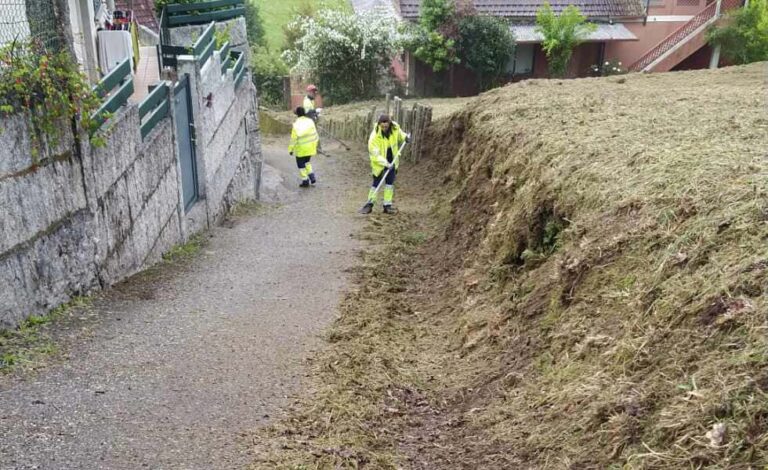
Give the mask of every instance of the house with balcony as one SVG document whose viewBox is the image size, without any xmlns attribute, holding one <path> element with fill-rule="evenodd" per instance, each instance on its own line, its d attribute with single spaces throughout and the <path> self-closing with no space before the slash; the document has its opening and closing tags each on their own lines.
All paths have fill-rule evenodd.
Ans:
<svg viewBox="0 0 768 470">
<path fill-rule="evenodd" d="M 742 6 L 742 0 L 550 0 L 550 5 L 557 14 L 573 3 L 597 27 L 574 52 L 568 73 L 569 77 L 583 77 L 593 75 L 592 66 L 611 60 L 621 62 L 623 67 L 633 71 L 657 72 L 717 66 L 720 60 L 705 43 L 705 30 L 720 19 L 725 12 Z M 470 0 L 478 13 L 503 18 L 508 21 L 517 43 L 514 57 L 506 67 L 508 81 L 517 81 L 530 78 L 544 78 L 548 76 L 547 59 L 541 45 L 543 37 L 536 31 L 535 16 L 546 0 Z M 405 80 L 409 94 L 426 95 L 469 96 L 478 93 L 477 81 L 473 72 L 459 64 L 444 72 L 434 73 L 429 66 L 407 53 L 393 61 L 393 70 Z M 387 9 L 402 21 L 418 22 L 421 0 L 352 0 L 353 8 L 359 13 L 376 8 Z"/>
</svg>

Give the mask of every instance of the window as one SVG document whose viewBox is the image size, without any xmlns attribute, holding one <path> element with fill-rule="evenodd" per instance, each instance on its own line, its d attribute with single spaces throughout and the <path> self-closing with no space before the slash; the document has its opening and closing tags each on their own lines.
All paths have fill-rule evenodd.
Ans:
<svg viewBox="0 0 768 470">
<path fill-rule="evenodd" d="M 515 49 L 515 54 L 511 62 L 506 66 L 506 72 L 515 75 L 529 75 L 533 73 L 534 44 L 518 44 Z"/>
</svg>

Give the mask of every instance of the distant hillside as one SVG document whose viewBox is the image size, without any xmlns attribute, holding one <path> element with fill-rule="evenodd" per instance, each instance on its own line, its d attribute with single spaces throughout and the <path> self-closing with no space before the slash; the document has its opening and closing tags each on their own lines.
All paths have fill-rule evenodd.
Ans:
<svg viewBox="0 0 768 470">
<path fill-rule="evenodd" d="M 260 14 L 264 24 L 267 44 L 271 50 L 278 51 L 283 48 L 285 44 L 285 40 L 282 28 L 292 19 L 303 4 L 314 4 L 318 10 L 325 8 L 341 9 L 345 10 L 352 11 L 350 4 L 347 0 L 249 0 L 255 2 L 259 7 Z"/>
</svg>

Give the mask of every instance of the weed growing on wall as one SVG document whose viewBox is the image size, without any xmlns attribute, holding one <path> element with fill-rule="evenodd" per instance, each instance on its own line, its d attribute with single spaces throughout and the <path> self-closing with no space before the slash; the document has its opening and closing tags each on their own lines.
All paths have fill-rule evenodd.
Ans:
<svg viewBox="0 0 768 470">
<path fill-rule="evenodd" d="M 7 115 L 24 112 L 28 113 L 33 130 L 32 137 L 32 154 L 36 159 L 40 152 L 43 137 L 49 144 L 56 146 L 61 136 L 61 122 L 77 119 L 85 130 L 93 130 L 95 126 L 90 117 L 99 105 L 98 97 L 91 88 L 86 78 L 80 71 L 77 64 L 67 52 L 50 53 L 40 44 L 34 41 L 26 42 L 15 42 L 0 48 L 0 113 Z"/>
</svg>

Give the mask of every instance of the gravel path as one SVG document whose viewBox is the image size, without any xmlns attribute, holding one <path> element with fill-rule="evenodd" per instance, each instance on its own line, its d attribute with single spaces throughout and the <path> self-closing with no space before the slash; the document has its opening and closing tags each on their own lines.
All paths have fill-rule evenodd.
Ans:
<svg viewBox="0 0 768 470">
<path fill-rule="evenodd" d="M 265 194 L 283 203 L 260 214 L 242 217 L 213 231 L 212 238 L 190 265 L 169 275 L 134 279 L 112 290 L 94 303 L 98 319 L 87 334 L 80 332 L 65 350 L 67 359 L 53 363 L 31 377 L 0 377 L 0 469 L 129 469 L 144 468 L 229 469 L 242 467 L 251 462 L 248 446 L 239 436 L 265 423 L 298 392 L 305 373 L 303 359 L 322 344 L 317 334 L 331 321 L 348 279 L 344 272 L 356 262 L 354 254 L 361 246 L 351 238 L 363 220 L 356 215 L 353 194 L 360 195 L 365 165 L 358 154 L 340 153 L 337 147 L 333 158 L 317 157 L 314 162 L 321 183 L 315 188 L 298 191 L 294 165 L 281 142 L 265 143 L 263 148 L 268 164 Z"/>
</svg>

